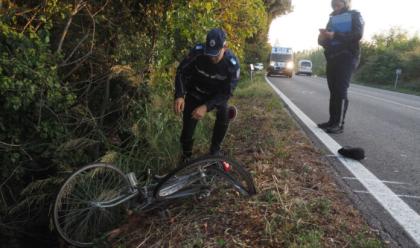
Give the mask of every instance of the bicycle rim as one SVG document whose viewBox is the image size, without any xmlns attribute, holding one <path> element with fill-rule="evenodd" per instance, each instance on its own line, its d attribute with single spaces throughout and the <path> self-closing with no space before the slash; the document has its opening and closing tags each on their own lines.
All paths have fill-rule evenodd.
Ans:
<svg viewBox="0 0 420 248">
<path fill-rule="evenodd" d="M 109 231 L 118 227 L 125 218 L 127 214 L 127 202 L 111 207 L 102 207 L 102 203 L 114 200 L 130 194 L 130 185 L 125 175 L 118 169 L 110 165 L 104 164 L 93 164 L 82 168 L 71 175 L 65 182 L 58 193 L 54 206 L 54 224 L 61 237 L 70 244 L 81 247 L 92 246 L 97 239 L 105 236 Z"/>
<path fill-rule="evenodd" d="M 256 189 L 251 175 L 240 162 L 224 156 L 216 156 L 212 158 L 218 162 L 213 166 L 209 167 L 207 173 L 209 177 L 213 177 L 214 183 L 212 182 L 213 190 L 219 189 L 223 189 L 225 193 L 238 193 L 244 196 L 250 196 L 256 194 Z"/>
</svg>

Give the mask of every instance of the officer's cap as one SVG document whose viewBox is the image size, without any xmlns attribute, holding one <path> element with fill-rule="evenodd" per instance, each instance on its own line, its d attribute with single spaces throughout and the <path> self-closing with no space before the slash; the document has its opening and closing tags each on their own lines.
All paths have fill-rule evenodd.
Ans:
<svg viewBox="0 0 420 248">
<path fill-rule="evenodd" d="M 208 32 L 206 40 L 206 45 L 204 54 L 210 56 L 217 56 L 219 55 L 221 50 L 226 43 L 226 34 L 222 29 L 218 28 L 214 28 Z"/>
</svg>

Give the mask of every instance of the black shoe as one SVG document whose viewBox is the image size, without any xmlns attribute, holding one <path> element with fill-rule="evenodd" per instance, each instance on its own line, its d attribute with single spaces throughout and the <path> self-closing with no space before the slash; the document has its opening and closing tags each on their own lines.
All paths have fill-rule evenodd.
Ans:
<svg viewBox="0 0 420 248">
<path fill-rule="evenodd" d="M 326 123 L 321 123 L 317 124 L 318 127 L 322 129 L 325 129 L 331 126 L 331 123 L 329 122 L 324 122 Z"/>
<path fill-rule="evenodd" d="M 190 161 L 191 157 L 192 156 L 181 155 L 181 156 L 178 162 L 178 166 L 184 165 L 188 163 Z"/>
<path fill-rule="evenodd" d="M 338 134 L 343 133 L 344 126 L 342 125 L 333 125 L 331 126 L 326 128 L 325 131 L 328 133 L 334 134 Z"/>
<path fill-rule="evenodd" d="M 209 155 L 216 156 L 223 156 L 224 155 L 222 151 L 220 150 L 216 150 L 218 151 L 211 151 L 210 150 Z"/>
</svg>

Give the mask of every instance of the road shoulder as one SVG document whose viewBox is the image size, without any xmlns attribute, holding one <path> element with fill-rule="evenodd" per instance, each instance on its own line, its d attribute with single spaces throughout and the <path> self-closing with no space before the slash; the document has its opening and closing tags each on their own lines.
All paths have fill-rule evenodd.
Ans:
<svg viewBox="0 0 420 248">
<path fill-rule="evenodd" d="M 278 98 L 260 76 L 252 82 L 241 82 L 231 103 L 238 107 L 238 118 L 232 123 L 224 147 L 229 147 L 228 152 L 237 159 L 243 162 L 251 172 L 258 188 L 258 194 L 250 199 L 224 195 L 222 191 L 216 197 L 200 202 L 188 201 L 181 205 L 172 207 L 170 217 L 147 216 L 141 224 L 134 226 L 116 243 L 136 248 L 140 243 L 146 247 L 157 246 L 180 247 L 344 247 L 383 247 L 384 243 L 377 238 L 377 231 L 369 227 L 331 175 L 329 166 L 289 115 Z"/>
</svg>

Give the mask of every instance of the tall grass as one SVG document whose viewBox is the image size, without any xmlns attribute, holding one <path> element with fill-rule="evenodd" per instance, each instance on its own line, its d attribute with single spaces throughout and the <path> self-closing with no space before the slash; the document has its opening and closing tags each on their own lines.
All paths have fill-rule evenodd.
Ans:
<svg viewBox="0 0 420 248">
<path fill-rule="evenodd" d="M 138 176 L 150 170 L 151 173 L 166 173 L 177 166 L 180 156 L 182 152 L 179 140 L 182 128 L 182 115 L 176 115 L 173 110 L 173 95 L 169 87 L 156 87 L 151 89 L 153 96 L 149 103 L 144 106 L 139 106 L 141 115 L 133 124 L 130 131 L 134 134 L 131 144 L 125 149 L 118 152 L 113 157 L 110 162 L 114 162 L 120 166 L 124 171 L 134 171 Z M 208 149 L 211 138 L 211 134 L 214 121 L 214 113 L 206 114 L 204 119 L 198 122 L 194 136 L 194 156 L 205 153 Z"/>
</svg>

